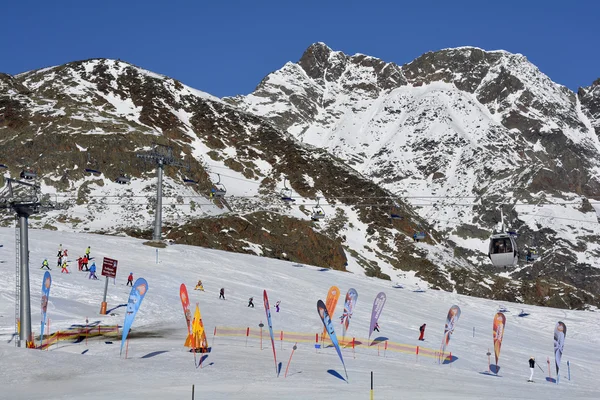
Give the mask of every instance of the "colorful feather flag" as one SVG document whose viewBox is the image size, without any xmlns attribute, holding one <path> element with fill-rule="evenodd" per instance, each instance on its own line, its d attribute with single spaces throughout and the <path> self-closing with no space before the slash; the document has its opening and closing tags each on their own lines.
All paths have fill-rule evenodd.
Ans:
<svg viewBox="0 0 600 400">
<path fill-rule="evenodd" d="M 336 334 L 333 325 L 332 321 L 328 312 L 325 304 L 322 300 L 318 300 L 317 305 L 317 310 L 320 317 L 325 328 L 329 335 L 330 339 L 332 342 L 343 365 L 346 377 L 348 381 L 348 377 L 345 365 Z"/>
<path fill-rule="evenodd" d="M 265 310 L 269 329 L 271 339 L 274 358 L 276 370 L 276 375 L 278 372 L 276 356 L 276 351 L 274 341 L 274 336 L 273 332 L 271 316 L 269 303 L 267 294 L 266 290 L 264 290 L 263 297 Z"/>
<path fill-rule="evenodd" d="M 559 378 L 559 369 L 564 347 L 564 344 L 566 336 L 567 330 L 566 326 L 563 322 L 559 321 L 556 325 L 554 332 L 554 341 L 555 363 L 556 365 L 557 383 Z"/>
<path fill-rule="evenodd" d="M 369 341 L 372 334 L 374 330 L 377 325 L 378 321 L 386 301 L 386 296 L 384 292 L 379 292 L 374 301 L 372 311 L 370 324 L 369 337 Z"/>
<path fill-rule="evenodd" d="M 123 326 L 122 339 L 121 343 L 120 354 L 121 354 L 131 327 L 135 317 L 148 290 L 148 284 L 144 278 L 138 278 L 135 283 L 134 283 L 130 293 L 126 309 L 126 313 L 124 322 Z"/>
<path fill-rule="evenodd" d="M 506 318 L 504 314 L 498 311 L 495 315 L 493 322 L 493 340 L 494 350 L 495 356 L 496 366 L 498 365 L 498 361 L 500 354 L 501 346 L 503 338 L 504 330 L 505 330 Z"/>
<path fill-rule="evenodd" d="M 455 325 L 458 321 L 461 313 L 459 306 L 453 305 L 449 310 L 446 321 L 444 331 L 444 335 L 440 351 L 440 355 L 439 362 L 444 358 L 446 348 L 449 344 L 450 338 L 454 331 Z"/>
<path fill-rule="evenodd" d="M 343 326 L 343 336 L 345 336 L 349 326 L 350 320 L 352 316 L 354 308 L 356 304 L 358 296 L 357 291 L 353 288 L 348 290 L 345 298 L 343 315 L 341 317 L 341 323 Z"/>
<path fill-rule="evenodd" d="M 49 271 L 46 271 L 43 278 L 42 283 L 42 287 L 41 291 L 42 295 L 41 300 L 41 329 L 40 338 L 43 343 L 44 332 L 46 321 L 47 309 L 49 298 L 49 294 L 52 281 Z"/>
<path fill-rule="evenodd" d="M 337 303 L 340 296 L 340 289 L 336 286 L 331 286 L 328 293 L 325 304 L 329 315 L 332 319 L 334 314 Z M 326 336 L 328 331 L 324 328 L 322 335 L 323 340 Z"/>
</svg>

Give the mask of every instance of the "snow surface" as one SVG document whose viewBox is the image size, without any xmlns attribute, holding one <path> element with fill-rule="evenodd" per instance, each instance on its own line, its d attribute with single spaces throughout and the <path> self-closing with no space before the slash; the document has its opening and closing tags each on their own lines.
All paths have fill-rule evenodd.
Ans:
<svg viewBox="0 0 600 400">
<path fill-rule="evenodd" d="M 410 288 L 396 289 L 387 281 L 271 259 L 175 244 L 158 251 L 159 260 L 156 264 L 156 248 L 144 246 L 139 239 L 41 230 L 29 230 L 31 295 L 33 330 L 39 334 L 41 280 L 44 272 L 37 267 L 46 256 L 52 266 L 59 242 L 68 249 L 71 260 L 77 258 L 89 244 L 98 265 L 104 256 L 119 259 L 117 282 L 110 281 L 107 300 L 109 308 L 125 303 L 130 289 L 124 285 L 128 272 L 148 280 L 149 289 L 133 325 L 127 359 L 119 357 L 120 341 L 112 339 L 113 345 L 97 338 L 79 343 L 60 342 L 46 351 L 21 349 L 8 342 L 14 329 L 14 229 L 0 227 L 0 270 L 5 278 L 0 281 L 0 375 L 1 399 L 100 399 L 113 398 L 146 399 L 189 398 L 194 383 L 197 398 L 226 399 L 364 399 L 369 397 L 370 371 L 374 373 L 374 394 L 377 399 L 411 398 L 478 399 L 494 397 L 516 399 L 547 398 L 600 399 L 596 376 L 600 361 L 593 350 L 600 341 L 597 331 L 600 321 L 599 313 L 527 306 L 528 317 L 517 317 L 522 306 L 505 302 L 507 320 L 498 377 L 480 374 L 488 369 L 486 352 L 492 347 L 492 319 L 500 304 L 491 300 L 479 299 L 440 291 L 414 292 Z M 262 352 L 258 338 L 250 338 L 246 347 L 244 337 L 211 336 L 215 326 L 254 327 L 266 320 L 261 298 L 265 288 L 272 304 L 281 299 L 281 313 L 272 312 L 274 331 L 317 333 L 323 329 L 315 307 L 317 299 L 324 299 L 331 284 L 339 286 L 343 294 L 352 286 L 360 294 L 348 334 L 360 338 L 367 337 L 372 301 L 380 290 L 388 295 L 380 320 L 381 334 L 392 342 L 437 349 L 441 341 L 445 317 L 450 306 L 457 303 L 463 311 L 448 348 L 456 359 L 453 363 L 440 365 L 432 358 L 390 351 L 385 354 L 375 346 L 342 350 L 349 377 L 345 382 L 343 368 L 333 348 L 315 350 L 312 343 L 298 343 L 286 379 L 283 375 L 294 343 L 276 340 L 277 361 L 283 365 L 278 378 L 266 329 Z M 66 276 L 53 267 L 48 314 L 52 332 L 85 322 L 85 318 L 111 325 L 124 322 L 123 308 L 116 309 L 116 316 L 98 316 L 105 280 L 88 280 L 85 273 L 76 271 Z M 193 356 L 183 346 L 187 331 L 179 297 L 179 284 L 187 283 L 192 304 L 199 302 L 212 351 L 201 368 L 195 368 Z M 548 382 L 546 358 L 553 355 L 553 328 L 559 319 L 568 327 L 559 384 Z M 527 360 L 533 354 L 545 372 L 535 369 L 535 384 L 525 382 L 529 374 Z M 418 326 L 427 322 L 426 343 L 417 342 Z M 206 293 L 192 290 L 197 279 L 203 279 Z M 218 290 L 225 287 L 227 300 L 218 300 Z M 256 308 L 247 308 L 247 298 L 255 298 Z M 567 377 L 566 360 L 571 364 L 571 381 Z M 341 314 L 339 303 L 333 320 Z"/>
</svg>

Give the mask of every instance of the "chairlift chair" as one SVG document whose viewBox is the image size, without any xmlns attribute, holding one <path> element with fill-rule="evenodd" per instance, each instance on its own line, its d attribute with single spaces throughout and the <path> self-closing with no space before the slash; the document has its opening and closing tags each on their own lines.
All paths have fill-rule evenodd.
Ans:
<svg viewBox="0 0 600 400">
<path fill-rule="evenodd" d="M 35 179 L 37 176 L 36 172 L 32 169 L 30 169 L 26 168 L 21 171 L 20 176 L 23 180 L 24 179 L 28 180 Z"/>
<path fill-rule="evenodd" d="M 219 198 L 224 197 L 227 191 L 226 190 L 225 186 L 220 181 L 220 176 L 218 173 L 218 182 L 215 183 L 213 188 L 211 190 L 211 197 L 214 197 Z"/>
<path fill-rule="evenodd" d="M 399 212 L 398 207 L 394 206 L 392 206 L 390 210 L 390 219 L 394 220 L 398 220 L 403 219 Z"/>
<path fill-rule="evenodd" d="M 287 178 L 285 178 L 284 181 L 284 188 L 280 191 L 281 200 L 291 202 L 295 200 L 293 199 L 292 198 L 292 189 L 287 187 L 286 182 Z"/>
<path fill-rule="evenodd" d="M 90 168 L 85 168 L 85 172 L 88 173 L 89 173 L 95 176 L 100 176 L 101 174 L 102 173 L 98 170 Z"/>
<path fill-rule="evenodd" d="M 413 235 L 415 239 L 420 240 L 424 240 L 426 236 L 426 233 L 422 231 L 418 232 L 414 232 L 416 233 Z"/>
<path fill-rule="evenodd" d="M 120 174 L 115 180 L 116 183 L 124 185 L 130 183 L 131 179 L 131 178 L 123 174 Z"/>
<path fill-rule="evenodd" d="M 324 218 L 325 217 L 325 213 L 323 209 L 320 207 L 319 202 L 319 198 L 317 198 L 317 204 L 316 206 L 312 208 L 311 220 L 316 221 L 318 221 Z"/>
</svg>

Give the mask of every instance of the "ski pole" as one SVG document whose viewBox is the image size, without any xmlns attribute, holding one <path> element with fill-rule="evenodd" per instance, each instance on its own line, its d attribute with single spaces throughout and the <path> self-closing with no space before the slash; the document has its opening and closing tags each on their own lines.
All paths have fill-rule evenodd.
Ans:
<svg viewBox="0 0 600 400">
<path fill-rule="evenodd" d="M 539 365 L 536 361 L 535 363 L 542 372 L 543 374 L 544 372 L 544 371 L 540 365 L 539 367 Z"/>
</svg>

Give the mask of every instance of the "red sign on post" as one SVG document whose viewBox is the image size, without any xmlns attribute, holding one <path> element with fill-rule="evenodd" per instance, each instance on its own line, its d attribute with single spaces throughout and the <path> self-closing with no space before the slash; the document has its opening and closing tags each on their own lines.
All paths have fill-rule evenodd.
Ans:
<svg viewBox="0 0 600 400">
<path fill-rule="evenodd" d="M 116 278 L 117 269 L 117 265 L 118 261 L 110 258 L 104 257 L 103 260 L 102 270 L 101 275 L 110 278 Z"/>
</svg>

